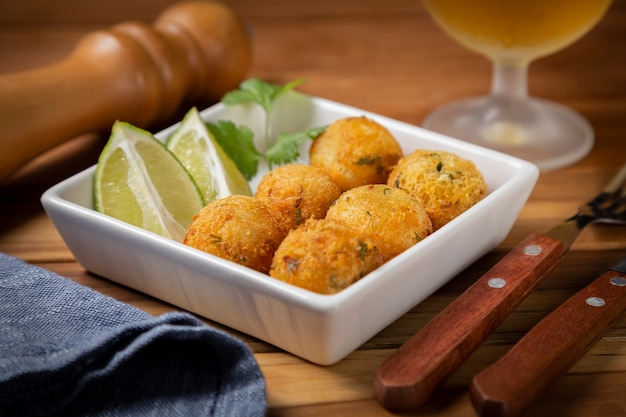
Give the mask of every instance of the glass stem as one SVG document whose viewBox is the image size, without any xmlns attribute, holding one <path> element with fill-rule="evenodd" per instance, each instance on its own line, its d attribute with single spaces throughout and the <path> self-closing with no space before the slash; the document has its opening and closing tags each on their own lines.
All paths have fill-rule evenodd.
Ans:
<svg viewBox="0 0 626 417">
<path fill-rule="evenodd" d="M 524 64 L 516 65 L 510 65 L 494 62 L 493 67 L 493 71 L 491 91 L 492 95 L 498 97 L 508 99 L 526 99 L 528 95 L 527 79 L 528 75 L 528 65 Z"/>
</svg>

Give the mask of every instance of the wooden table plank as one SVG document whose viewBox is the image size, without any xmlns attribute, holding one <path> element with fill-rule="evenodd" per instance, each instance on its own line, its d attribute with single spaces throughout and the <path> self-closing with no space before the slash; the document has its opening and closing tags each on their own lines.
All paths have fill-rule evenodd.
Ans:
<svg viewBox="0 0 626 417">
<path fill-rule="evenodd" d="M 254 350 L 268 383 L 269 416 L 298 417 L 325 415 L 350 416 L 391 416 L 375 402 L 370 384 L 377 366 L 410 336 L 415 333 L 525 236 L 534 231 L 544 231 L 574 213 L 577 206 L 596 194 L 626 158 L 626 57 L 622 51 L 626 32 L 626 2 L 615 2 L 607 16 L 593 31 L 571 47 L 531 64 L 529 86 L 532 94 L 562 102 L 585 114 L 596 130 L 596 143 L 592 152 L 579 163 L 561 170 L 544 173 L 505 241 L 420 304 L 372 338 L 338 364 L 327 368 L 313 365 L 264 342 L 207 320 L 207 324 L 222 328 L 245 341 Z M 302 91 L 355 106 L 418 125 L 433 108 L 457 98 L 488 92 L 491 64 L 448 39 L 431 21 L 418 0 L 367 2 L 352 0 L 325 0 L 314 2 L 227 0 L 249 23 L 254 35 L 254 62 L 250 74 L 272 81 L 284 82 L 305 76 Z M 77 264 L 38 202 L 42 192 L 55 183 L 95 162 L 107 133 L 79 137 L 30 165 L 14 179 L 0 186 L 0 250 L 49 269 L 107 295 L 156 315 L 180 309 L 90 273 Z M 626 253 L 626 228 L 595 224 L 583 232 L 559 267 L 443 386 L 423 408 L 407 415 L 454 417 L 474 415 L 466 389 L 471 376 L 502 354 L 540 319 Z M 102 29 L 126 19 L 152 20 L 171 1 L 135 2 L 109 0 L 50 2 L 46 0 L 23 0 L 19 2 L 0 2 L 0 74 L 41 66 L 65 57 L 80 37 L 92 30 Z M 532 416 L 605 417 L 626 415 L 626 321 L 625 317 L 526 415 Z"/>
</svg>

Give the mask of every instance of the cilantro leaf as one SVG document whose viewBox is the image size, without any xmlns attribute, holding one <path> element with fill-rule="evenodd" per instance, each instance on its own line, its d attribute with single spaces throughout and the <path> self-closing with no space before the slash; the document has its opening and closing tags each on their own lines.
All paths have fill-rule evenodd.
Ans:
<svg viewBox="0 0 626 417">
<path fill-rule="evenodd" d="M 256 103 L 260 105 L 268 115 L 269 114 L 277 98 L 296 87 L 304 82 L 302 78 L 286 84 L 283 86 L 265 82 L 257 78 L 250 78 L 241 83 L 238 90 L 234 90 L 224 95 L 221 101 L 227 105 L 231 105 L 251 103 Z"/>
<path fill-rule="evenodd" d="M 236 126 L 233 122 L 225 120 L 220 120 L 216 123 L 206 122 L 207 128 L 225 153 L 230 157 L 247 180 L 249 180 L 256 175 L 258 168 L 258 162 L 261 156 L 254 146 L 252 130 L 245 126 Z"/>
<path fill-rule="evenodd" d="M 299 157 L 299 145 L 308 139 L 314 139 L 325 130 L 325 127 L 319 128 L 313 128 L 303 132 L 279 135 L 271 145 L 270 140 L 270 113 L 278 98 L 303 83 L 304 79 L 295 80 L 282 86 L 266 82 L 256 78 L 251 78 L 242 82 L 238 88 L 224 95 L 221 100 L 224 105 L 236 105 L 254 103 L 260 105 L 265 114 L 264 130 L 266 154 L 259 153 L 254 146 L 252 131 L 242 126 L 238 128 L 231 122 L 221 121 L 216 125 L 207 124 L 209 129 L 223 149 L 235 162 L 240 170 L 247 179 L 251 179 L 257 172 L 259 158 L 265 158 L 271 170 L 273 164 L 281 164 L 291 162 Z M 238 131 L 245 129 L 245 133 Z"/>
<path fill-rule="evenodd" d="M 326 126 L 322 127 L 316 127 L 303 131 L 290 134 L 284 134 L 278 135 L 275 143 L 266 151 L 265 156 L 271 169 L 273 163 L 278 165 L 294 161 L 296 159 L 300 156 L 299 147 L 305 140 L 309 139 L 313 140 L 326 130 Z"/>
</svg>

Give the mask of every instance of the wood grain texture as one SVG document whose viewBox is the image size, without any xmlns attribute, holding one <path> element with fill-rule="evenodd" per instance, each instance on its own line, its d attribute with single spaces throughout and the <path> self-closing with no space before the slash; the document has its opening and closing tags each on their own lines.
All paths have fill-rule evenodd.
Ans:
<svg viewBox="0 0 626 417">
<path fill-rule="evenodd" d="M 515 309 L 554 267 L 564 252 L 563 243 L 540 234 L 533 234 L 525 239 L 482 276 L 466 291 L 457 298 L 380 366 L 374 379 L 374 390 L 378 399 L 387 409 L 397 411 L 413 410 L 425 403 L 437 387 L 455 371 Z M 540 253 L 527 253 L 527 248 L 540 248 Z M 496 284 L 491 284 L 492 280 L 497 280 Z"/>
<path fill-rule="evenodd" d="M 472 401 L 479 415 L 485 417 L 518 417 L 531 406 L 538 398 L 579 360 L 621 317 L 626 310 L 626 275 L 615 271 L 609 271 L 569 299 L 536 325 L 498 361 L 482 371 L 473 378 L 470 389 Z"/>
<path fill-rule="evenodd" d="M 576 212 L 575 207 L 595 196 L 626 158 L 626 56 L 622 50 L 626 37 L 626 2 L 616 1 L 598 26 L 573 46 L 530 65 L 530 93 L 568 105 L 588 118 L 597 133 L 593 151 L 578 164 L 556 171 L 542 173 L 533 192 L 505 241 L 454 278 L 440 290 L 393 323 L 336 366 L 322 367 L 302 361 L 250 336 L 226 329 L 252 346 L 268 382 L 269 416 L 302 417 L 323 415 L 344 416 L 391 416 L 375 399 L 371 384 L 377 367 L 398 348 L 530 233 L 544 231 Z M 433 108 L 454 99 L 488 92 L 491 65 L 483 58 L 463 49 L 434 26 L 418 0 L 363 1 L 359 0 L 323 0 L 309 3 L 283 0 L 227 0 L 253 30 L 253 60 L 249 74 L 281 83 L 305 76 L 302 91 L 419 125 Z M 84 271 L 73 257 L 41 208 L 39 197 L 47 187 L 94 163 L 108 134 L 97 133 L 78 137 L 35 160 L 0 187 L 0 250 L 39 265 L 156 315 L 177 308 Z M 598 224 L 586 228 L 555 270 L 450 377 L 419 410 L 404 415 L 462 417 L 474 415 L 468 389 L 472 377 L 499 358 L 535 324 L 580 289 L 592 281 L 626 253 L 626 228 Z M 7 74 L 49 64 L 68 56 L 81 36 L 126 20 L 152 21 L 172 1 L 108 0 L 50 2 L 45 0 L 0 1 L 0 73 Z M 623 389 L 626 378 L 626 319 L 622 318 L 581 360 L 553 385 L 547 394 L 525 412 L 530 417 L 614 417 L 626 415 L 626 400 Z M 154 122 L 154 130 L 177 121 L 175 116 Z"/>
</svg>

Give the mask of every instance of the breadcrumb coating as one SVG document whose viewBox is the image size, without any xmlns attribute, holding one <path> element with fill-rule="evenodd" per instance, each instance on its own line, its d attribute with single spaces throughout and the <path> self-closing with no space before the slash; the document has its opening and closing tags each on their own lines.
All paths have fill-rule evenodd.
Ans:
<svg viewBox="0 0 626 417">
<path fill-rule="evenodd" d="M 453 153 L 436 150 L 417 150 L 400 160 L 389 176 L 387 184 L 407 191 L 419 201 L 430 217 L 434 230 L 437 230 L 485 197 L 487 193 L 487 186 L 483 176 L 472 161 L 463 158 Z"/>
<path fill-rule="evenodd" d="M 276 216 L 277 223 L 286 233 L 312 218 L 324 218 L 329 207 L 341 194 L 340 188 L 331 179 L 329 175 L 319 168 L 308 165 L 298 164 L 289 164 L 278 167 L 264 175 L 258 185 L 255 195 L 256 199 L 263 202 Z"/>
<path fill-rule="evenodd" d="M 285 235 L 277 225 L 269 210 L 262 202 L 254 200 L 252 196 L 234 195 L 212 201 L 194 216 L 183 243 L 224 259 L 232 261 L 264 273 L 268 273 L 272 260 L 275 251 Z"/>
<path fill-rule="evenodd" d="M 343 193 L 328 211 L 326 218 L 342 222 L 358 230 L 363 235 L 370 237 L 382 254 L 384 261 L 388 261 L 428 236 L 432 233 L 432 226 L 429 216 L 419 202 L 406 191 L 386 185 L 376 184 L 357 187 Z"/>
<path fill-rule="evenodd" d="M 321 168 L 327 172 L 336 184 L 344 191 L 361 185 L 386 183 L 389 174 L 403 154 L 401 146 L 387 129 L 373 120 L 363 117 L 350 117 L 335 121 L 318 137 L 314 140 L 309 152 L 310 164 Z"/>
<path fill-rule="evenodd" d="M 270 271 L 270 276 L 299 287 L 322 294 L 334 294 L 346 288 L 382 264 L 383 260 L 381 255 L 370 240 L 360 235 L 358 231 L 343 223 L 327 219 L 310 219 L 305 224 L 290 232 L 276 251 Z"/>
</svg>

